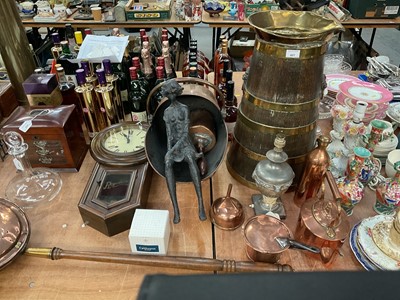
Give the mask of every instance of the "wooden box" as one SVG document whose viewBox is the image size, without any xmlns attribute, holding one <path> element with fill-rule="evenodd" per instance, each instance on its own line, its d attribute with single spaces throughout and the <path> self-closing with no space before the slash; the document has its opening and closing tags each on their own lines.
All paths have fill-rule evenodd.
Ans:
<svg viewBox="0 0 400 300">
<path fill-rule="evenodd" d="M 400 15 L 400 2 L 397 0 L 365 0 L 361 1 L 357 0 L 350 0 L 348 4 L 348 9 L 354 18 L 395 18 Z"/>
<path fill-rule="evenodd" d="M 279 4 L 273 3 L 267 3 L 260 1 L 256 0 L 249 3 L 248 2 L 250 1 L 246 1 L 245 4 L 245 13 L 246 17 L 248 17 L 252 14 L 261 11 L 274 10 L 278 10 L 280 9 Z"/>
<path fill-rule="evenodd" d="M 27 96 L 28 101 L 31 106 L 44 105 L 49 105 L 56 106 L 62 104 L 62 97 L 55 74 L 31 74 L 22 84 L 25 92 Z"/>
<path fill-rule="evenodd" d="M 84 223 L 108 236 L 114 235 L 130 229 L 135 210 L 138 208 L 145 208 L 151 183 L 152 170 L 148 163 L 127 167 L 108 167 L 96 163 L 94 169 L 79 203 L 78 207 Z"/>
<path fill-rule="evenodd" d="M 84 159 L 88 149 L 83 133 L 82 127 L 78 120 L 78 116 L 74 105 L 64 105 L 66 106 L 31 108 L 26 108 L 19 106 L 10 117 L 4 125 L 2 132 L 13 131 L 20 133 L 29 147 L 27 152 L 27 156 L 33 168 L 34 167 L 42 167 L 53 168 L 59 171 L 78 171 Z M 19 129 L 22 124 L 31 119 L 32 125 L 25 133 Z"/>
<path fill-rule="evenodd" d="M 174 1 L 170 0 L 159 2 L 135 2 L 134 0 L 130 0 L 125 6 L 126 18 L 127 21 L 132 20 L 155 20 L 170 19 L 171 15 L 172 6 Z"/>
<path fill-rule="evenodd" d="M 0 116 L 5 117 L 9 117 L 10 115 L 19 104 L 16 97 L 14 90 L 10 82 L 8 81 L 0 81 Z"/>
</svg>

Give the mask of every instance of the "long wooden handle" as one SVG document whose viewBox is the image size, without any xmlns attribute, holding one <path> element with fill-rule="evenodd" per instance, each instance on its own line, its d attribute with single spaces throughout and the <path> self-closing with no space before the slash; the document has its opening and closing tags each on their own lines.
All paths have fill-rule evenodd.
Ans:
<svg viewBox="0 0 400 300">
<path fill-rule="evenodd" d="M 235 272 L 267 272 L 272 271 L 287 272 L 294 271 L 290 265 L 273 264 L 244 261 L 237 262 L 233 260 L 221 260 L 196 257 L 168 256 L 139 255 L 120 253 L 92 252 L 63 250 L 59 248 L 55 247 L 53 248 L 29 248 L 24 252 L 28 255 L 56 260 L 63 259 L 70 259 L 114 263 L 140 265 L 156 267 L 174 268 L 191 270 L 206 271 Z"/>
</svg>

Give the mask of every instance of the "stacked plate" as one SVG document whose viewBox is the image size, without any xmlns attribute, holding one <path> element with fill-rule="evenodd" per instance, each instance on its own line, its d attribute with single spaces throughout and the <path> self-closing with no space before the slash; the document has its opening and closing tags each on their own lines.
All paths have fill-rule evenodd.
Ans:
<svg viewBox="0 0 400 300">
<path fill-rule="evenodd" d="M 393 217 L 381 215 L 370 217 L 363 220 L 354 226 L 350 233 L 350 240 L 349 238 L 350 247 L 356 258 L 365 269 L 370 271 L 377 270 L 400 270 L 400 261 L 388 255 L 381 249 L 383 242 L 388 239 L 388 226 L 393 223 Z"/>
<path fill-rule="evenodd" d="M 326 74 L 327 93 L 324 97 L 320 102 L 319 109 L 319 119 L 331 118 L 331 107 L 335 104 L 336 96 L 339 91 L 339 85 L 346 81 L 353 81 L 359 79 L 351 75 L 341 74 Z"/>
<path fill-rule="evenodd" d="M 386 112 L 386 114 L 391 120 L 397 124 L 400 124 L 400 103 L 398 102 L 392 102 L 394 103 L 390 103 L 388 108 Z"/>
<path fill-rule="evenodd" d="M 358 101 L 364 101 L 368 104 L 365 116 L 363 120 L 364 123 L 367 124 L 374 119 L 382 119 L 386 116 L 386 112 L 389 106 L 389 102 L 393 99 L 393 95 L 390 91 L 383 87 L 379 85 L 359 80 L 349 81 L 344 82 L 339 85 L 339 91 L 336 96 L 336 102 L 339 104 L 348 106 L 354 109 Z"/>
</svg>

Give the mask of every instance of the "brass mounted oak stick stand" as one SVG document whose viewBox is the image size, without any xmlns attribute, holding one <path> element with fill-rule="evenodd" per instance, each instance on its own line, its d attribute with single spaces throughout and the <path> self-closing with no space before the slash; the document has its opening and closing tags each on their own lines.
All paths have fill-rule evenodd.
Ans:
<svg viewBox="0 0 400 300">
<path fill-rule="evenodd" d="M 67 259 L 112 263 L 116 263 L 158 267 L 173 268 L 190 270 L 205 271 L 236 272 L 267 272 L 272 271 L 285 272 L 289 272 L 293 271 L 292 267 L 288 265 L 263 263 L 259 262 L 241 261 L 237 262 L 233 260 L 223 260 L 195 257 L 171 256 L 162 256 L 140 255 L 117 253 L 78 251 L 70 251 L 54 247 L 52 248 L 28 248 L 25 253 L 28 255 L 44 258 L 48 258 L 52 260 Z"/>
</svg>

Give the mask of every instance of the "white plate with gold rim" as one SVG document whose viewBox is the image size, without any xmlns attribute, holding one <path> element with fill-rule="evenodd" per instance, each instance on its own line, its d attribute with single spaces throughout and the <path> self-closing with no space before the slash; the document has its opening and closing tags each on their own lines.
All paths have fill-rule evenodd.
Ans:
<svg viewBox="0 0 400 300">
<path fill-rule="evenodd" d="M 400 270 L 400 262 L 397 261 L 386 255 L 375 243 L 372 237 L 372 230 L 375 225 L 380 222 L 387 221 L 391 221 L 394 219 L 392 217 L 381 215 L 370 217 L 362 220 L 358 228 L 358 242 L 360 249 L 370 261 L 374 264 L 379 268 L 383 270 Z"/>
<path fill-rule="evenodd" d="M 373 227 L 372 232 L 372 237 L 376 245 L 388 256 L 394 259 L 400 263 L 400 245 L 398 245 L 391 240 L 390 235 L 390 231 L 394 221 L 384 221 L 378 223 Z"/>
</svg>

